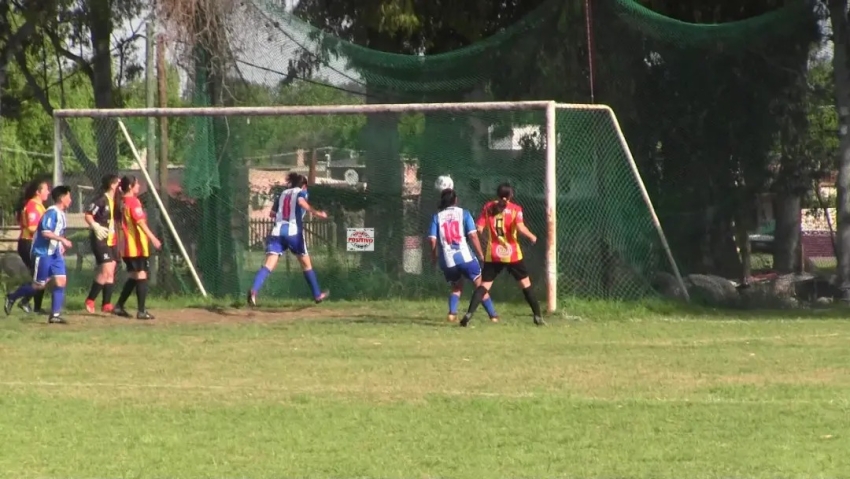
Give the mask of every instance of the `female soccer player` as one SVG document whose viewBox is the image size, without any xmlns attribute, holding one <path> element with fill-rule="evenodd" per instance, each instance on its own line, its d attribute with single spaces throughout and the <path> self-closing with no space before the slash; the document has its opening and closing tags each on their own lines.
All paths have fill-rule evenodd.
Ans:
<svg viewBox="0 0 850 479">
<path fill-rule="evenodd" d="M 438 212 L 433 216 L 428 236 L 431 244 L 432 262 L 437 262 L 450 286 L 448 321 L 454 323 L 457 319 L 457 312 L 459 300 L 462 293 L 464 277 L 477 287 L 481 285 L 481 269 L 478 258 L 484 258 L 474 221 L 469 211 L 457 206 L 457 195 L 453 189 L 442 190 Z M 499 322 L 491 298 L 486 294 L 483 299 L 483 304 L 492 322 Z M 471 242 L 475 255 L 470 250 L 469 243 Z"/>
<path fill-rule="evenodd" d="M 477 222 L 477 228 L 480 233 L 487 229 L 488 242 L 482 272 L 482 283 L 473 294 L 468 311 L 459 323 L 463 328 L 467 326 L 478 306 L 489 291 L 496 277 L 505 269 L 519 284 L 526 299 L 532 310 L 534 324 L 540 326 L 545 324 L 542 318 L 539 303 L 534 294 L 519 242 L 519 234 L 529 239 L 533 245 L 537 239 L 524 224 L 522 207 L 512 201 L 515 192 L 509 184 L 503 183 L 497 189 L 498 200 L 488 202 L 484 206 Z"/>
<path fill-rule="evenodd" d="M 50 196 L 50 188 L 48 182 L 36 179 L 29 183 L 24 190 L 19 206 L 16 210 L 16 216 L 20 225 L 20 234 L 17 244 L 17 250 L 18 254 L 31 273 L 35 273 L 32 260 L 32 247 L 33 239 L 41 219 L 46 209 L 44 204 Z M 40 289 L 34 293 L 34 311 L 39 314 L 45 313 L 42 309 L 44 290 Z M 18 305 L 23 311 L 28 313 L 33 311 L 29 304 L 30 297 L 24 297 Z"/>
<path fill-rule="evenodd" d="M 274 216 L 274 225 L 272 231 L 266 240 L 266 258 L 264 264 L 256 274 L 251 290 L 248 292 L 247 301 L 250 306 L 256 307 L 256 296 L 266 279 L 275 268 L 280 256 L 289 250 L 297 257 L 301 265 L 305 279 L 309 286 L 314 300 L 317 304 L 329 297 L 329 292 L 321 290 L 306 247 L 303 226 L 303 216 L 308 212 L 322 219 L 328 218 L 326 213 L 315 209 L 308 203 L 307 178 L 301 175 L 291 173 L 288 178 L 289 188 L 283 191 L 275 202 L 272 212 Z"/>
<path fill-rule="evenodd" d="M 155 318 L 147 311 L 145 303 L 148 290 L 147 274 L 149 269 L 150 244 L 157 250 L 161 247 L 161 243 L 152 232 L 146 222 L 146 216 L 143 206 L 137 196 L 140 188 L 138 181 L 134 176 L 124 176 L 120 181 L 120 189 L 123 194 L 121 209 L 121 222 L 124 244 L 122 259 L 128 271 L 128 276 L 118 300 L 113 309 L 113 315 L 129 318 L 124 306 L 130 295 L 135 289 L 137 300 L 137 313 L 136 318 L 142 320 L 151 320 Z"/>
<path fill-rule="evenodd" d="M 116 227 L 116 192 L 120 183 L 120 179 L 117 175 L 109 174 L 102 178 L 100 194 L 87 206 L 84 217 L 90 228 L 90 245 L 97 267 L 97 271 L 84 306 L 89 313 L 95 313 L 95 300 L 102 290 L 103 292 L 101 311 L 105 313 L 113 312 L 111 301 L 114 285 L 114 278 L 117 260 L 119 256 Z"/>
<path fill-rule="evenodd" d="M 32 252 L 34 275 L 32 283 L 24 284 L 6 297 L 4 312 L 9 313 L 17 299 L 33 295 L 39 290 L 43 291 L 52 279 L 54 283 L 51 306 L 52 311 L 48 319 L 48 323 L 55 324 L 66 324 L 65 320 L 61 317 L 66 283 L 66 266 L 64 258 L 65 251 L 72 247 L 72 243 L 64 236 L 67 222 L 65 213 L 72 201 L 70 191 L 67 186 L 57 186 L 50 193 L 55 204 L 46 210 L 38 224 L 32 243 Z"/>
</svg>

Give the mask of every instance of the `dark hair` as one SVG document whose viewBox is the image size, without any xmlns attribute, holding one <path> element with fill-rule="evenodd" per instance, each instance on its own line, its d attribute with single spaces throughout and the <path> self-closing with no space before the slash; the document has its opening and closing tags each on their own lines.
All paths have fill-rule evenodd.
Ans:
<svg viewBox="0 0 850 479">
<path fill-rule="evenodd" d="M 442 190 L 440 198 L 439 206 L 439 210 L 441 211 L 449 207 L 454 206 L 457 202 L 457 194 L 452 188 Z"/>
<path fill-rule="evenodd" d="M 287 175 L 287 179 L 286 182 L 289 187 L 297 187 L 296 185 L 298 184 L 302 175 L 296 172 L 291 172 Z"/>
<path fill-rule="evenodd" d="M 51 197 L 55 204 L 63 197 L 71 193 L 70 187 L 64 185 L 60 185 L 55 187 L 51 191 Z"/>
<path fill-rule="evenodd" d="M 49 184 L 47 180 L 43 178 L 36 178 L 25 185 L 21 192 L 21 195 L 18 202 L 17 202 L 13 211 L 14 216 L 19 219 L 24 210 L 26 203 L 36 195 L 43 185 Z"/>
<path fill-rule="evenodd" d="M 133 176 L 125 176 L 121 178 L 120 185 L 120 189 L 125 193 L 129 192 L 131 188 L 135 186 L 138 182 L 137 178 Z"/>
<path fill-rule="evenodd" d="M 102 193 L 106 193 L 114 182 L 120 180 L 118 176 L 114 174 L 107 174 L 102 177 L 101 184 Z"/>
<path fill-rule="evenodd" d="M 502 213 L 505 209 L 508 202 L 514 197 L 514 188 L 508 183 L 502 183 L 497 188 L 496 194 L 499 199 L 490 207 L 489 214 L 492 215 L 496 215 Z"/>
</svg>

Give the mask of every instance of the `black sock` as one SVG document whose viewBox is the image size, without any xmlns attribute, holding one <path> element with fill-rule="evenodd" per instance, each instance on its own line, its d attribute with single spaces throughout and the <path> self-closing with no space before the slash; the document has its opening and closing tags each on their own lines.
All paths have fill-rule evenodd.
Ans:
<svg viewBox="0 0 850 479">
<path fill-rule="evenodd" d="M 474 292 L 471 298 L 467 313 L 467 315 L 472 316 L 475 312 L 482 302 L 484 297 L 487 293 L 487 289 L 480 285 Z"/>
<path fill-rule="evenodd" d="M 137 308 L 139 312 L 145 312 L 146 310 L 145 304 L 148 291 L 148 283 L 147 279 L 141 279 L 136 282 Z"/>
<path fill-rule="evenodd" d="M 33 297 L 34 299 L 34 311 L 38 311 L 42 309 L 43 300 L 45 292 L 45 291 L 46 290 L 42 289 L 36 292 Z"/>
<path fill-rule="evenodd" d="M 125 303 L 136 287 L 137 283 L 137 280 L 132 278 L 128 278 L 124 285 L 117 304 L 118 308 L 123 308 Z"/>
<path fill-rule="evenodd" d="M 107 283 L 103 285 L 103 298 L 102 303 L 103 305 L 110 304 L 114 288 L 114 283 Z"/>
<path fill-rule="evenodd" d="M 97 298 L 104 286 L 103 284 L 100 284 L 95 281 L 93 281 L 91 285 L 90 290 L 88 294 L 87 299 L 93 301 Z"/>
<path fill-rule="evenodd" d="M 524 296 L 527 302 L 531 308 L 534 316 L 541 316 L 540 307 L 539 303 L 537 299 L 534 294 L 533 290 L 531 286 L 522 290 Z"/>
</svg>

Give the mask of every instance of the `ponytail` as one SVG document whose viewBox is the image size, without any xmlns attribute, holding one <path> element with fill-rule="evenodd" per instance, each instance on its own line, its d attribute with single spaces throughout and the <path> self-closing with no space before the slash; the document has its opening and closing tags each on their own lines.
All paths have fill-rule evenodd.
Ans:
<svg viewBox="0 0 850 479">
<path fill-rule="evenodd" d="M 441 193 L 440 201 L 438 207 L 439 211 L 445 210 L 445 209 L 455 205 L 457 202 L 457 196 L 456 192 L 452 189 L 444 189 Z"/>
<path fill-rule="evenodd" d="M 514 192 L 513 187 L 508 183 L 503 183 L 498 186 L 496 194 L 499 199 L 490 206 L 489 213 L 492 216 L 500 214 L 505 210 L 509 201 L 513 198 Z"/>
</svg>

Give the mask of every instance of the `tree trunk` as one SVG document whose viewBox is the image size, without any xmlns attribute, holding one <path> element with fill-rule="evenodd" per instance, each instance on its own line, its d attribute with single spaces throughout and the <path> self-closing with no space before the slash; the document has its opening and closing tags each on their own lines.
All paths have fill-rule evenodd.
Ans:
<svg viewBox="0 0 850 479">
<path fill-rule="evenodd" d="M 111 5 L 111 0 L 90 0 L 88 13 L 93 56 L 92 61 L 92 84 L 95 104 L 96 108 L 114 108 L 113 87 L 114 83 L 113 78 L 111 39 L 113 29 Z M 114 119 L 96 119 L 94 130 L 98 156 L 96 172 L 86 172 L 97 185 L 99 176 L 108 172 L 114 172 L 118 171 L 117 152 L 117 125 Z"/>
<path fill-rule="evenodd" d="M 777 273 L 786 274 L 795 272 L 799 266 L 800 229 L 801 215 L 801 197 L 788 193 L 778 193 L 774 201 L 774 216 L 776 222 L 773 245 L 773 268 Z"/>
<path fill-rule="evenodd" d="M 850 136 L 847 131 L 850 126 L 850 28 L 847 15 L 847 0 L 831 0 L 829 4 L 831 23 L 833 33 L 834 51 L 833 60 L 836 102 L 839 118 L 839 132 L 840 140 L 838 161 L 839 165 L 836 185 L 837 195 L 837 253 L 839 288 L 845 301 L 850 301 Z"/>
</svg>

